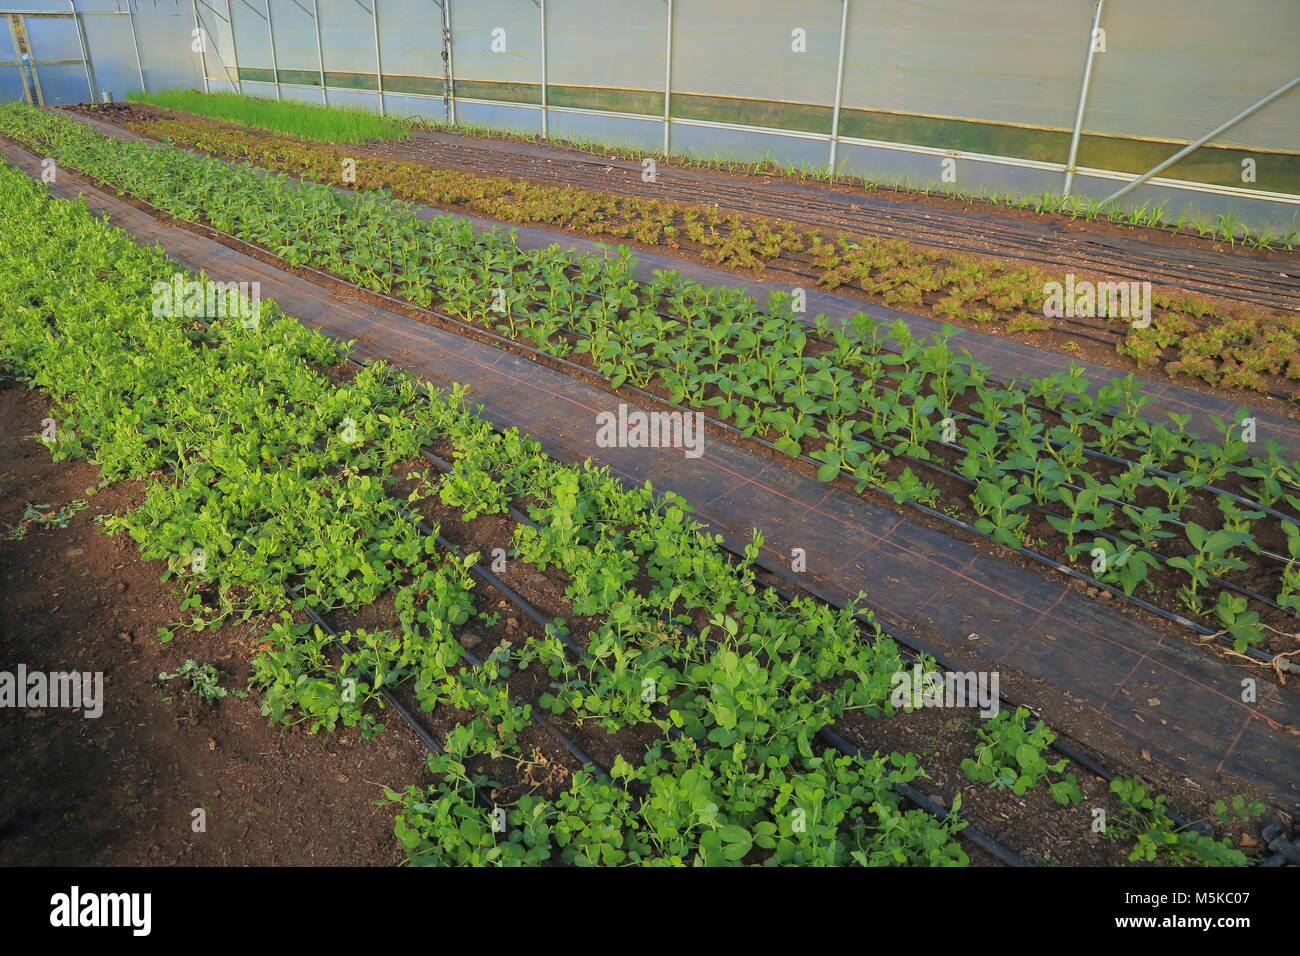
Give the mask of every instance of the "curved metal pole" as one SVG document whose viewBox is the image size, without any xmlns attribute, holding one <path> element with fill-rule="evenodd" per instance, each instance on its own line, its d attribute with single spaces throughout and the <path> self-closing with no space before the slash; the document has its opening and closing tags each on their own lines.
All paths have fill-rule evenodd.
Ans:
<svg viewBox="0 0 1300 956">
<path fill-rule="evenodd" d="M 451 80 L 451 60 L 449 14 L 450 0 L 434 0 L 438 3 L 441 12 L 442 40 L 443 79 L 444 83 L 443 93 L 444 115 L 444 123 L 451 124 L 454 120 Z"/>
<path fill-rule="evenodd" d="M 209 94 L 210 88 L 206 58 L 206 34 L 200 21 L 197 4 L 197 0 L 192 0 L 192 7 L 195 30 L 198 39 L 204 92 Z"/>
<path fill-rule="evenodd" d="M 89 96 L 88 102 L 92 104 L 96 102 L 96 82 L 91 63 L 86 39 L 81 19 L 76 9 L 75 0 L 68 0 L 70 9 L 77 34 L 88 84 Z"/>
<path fill-rule="evenodd" d="M 839 41 L 835 94 L 833 110 L 831 138 L 829 158 L 829 171 L 833 175 L 836 168 L 842 98 L 849 0 L 842 0 L 842 11 Z"/>
<path fill-rule="evenodd" d="M 328 107 L 328 94 L 326 77 L 324 68 L 322 40 L 317 0 L 312 0 L 312 12 L 315 29 L 316 40 L 318 49 L 318 64 L 322 96 L 322 104 Z"/>
<path fill-rule="evenodd" d="M 37 75 L 34 59 L 31 55 L 30 46 L 27 41 L 23 22 L 20 16 L 11 14 L 6 17 L 9 24 L 15 54 L 18 58 L 18 67 L 23 87 L 24 98 L 28 104 L 44 108 L 44 102 Z"/>
<path fill-rule="evenodd" d="M 236 82 L 241 96 L 244 92 L 242 77 L 240 73 L 239 60 L 237 48 L 236 30 L 233 17 L 233 11 L 231 5 L 231 0 L 227 0 L 228 20 L 231 34 L 232 54 L 234 61 L 234 70 Z M 222 62 L 223 70 L 226 70 L 223 60 Z M 227 81 L 229 81 L 229 74 L 227 69 Z M 220 55 L 218 50 L 218 55 L 220 60 Z"/>
<path fill-rule="evenodd" d="M 1082 127 L 1089 92 L 1098 31 L 1105 0 L 1097 0 L 1091 30 L 1089 34 L 1087 51 L 1066 167 L 1066 176 L 1062 192 L 1063 197 L 1069 197 L 1076 170 L 1076 162 Z"/>
<path fill-rule="evenodd" d="M 667 0 L 666 56 L 664 94 L 663 117 L 663 138 L 662 155 L 667 158 L 670 151 L 672 68 L 674 11 L 673 0 Z"/>
<path fill-rule="evenodd" d="M 128 3 L 128 21 L 130 26 L 133 48 L 139 74 L 142 91 L 147 93 L 148 91 L 139 47 L 137 34 L 134 22 L 134 14 Z"/>
<path fill-rule="evenodd" d="M 377 83 L 380 111 L 381 115 L 386 115 L 386 110 L 384 96 L 381 45 L 379 28 L 378 7 L 379 0 L 371 0 L 373 25 L 375 42 L 375 52 L 377 68 Z"/>
<path fill-rule="evenodd" d="M 277 100 L 282 100 L 282 92 L 279 78 L 278 63 L 275 45 L 275 39 L 272 16 L 271 4 L 271 0 L 264 0 L 266 9 L 272 68 L 276 89 L 276 96 Z"/>
<path fill-rule="evenodd" d="M 370 0 L 370 17 L 374 22 L 374 80 L 380 88 L 380 116 L 386 116 L 387 112 L 383 100 L 383 57 L 380 51 L 380 0 Z"/>
</svg>

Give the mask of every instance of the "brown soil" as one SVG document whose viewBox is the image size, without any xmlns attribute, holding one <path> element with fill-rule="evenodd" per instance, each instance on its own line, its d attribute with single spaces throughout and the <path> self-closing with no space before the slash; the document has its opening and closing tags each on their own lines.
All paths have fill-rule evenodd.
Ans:
<svg viewBox="0 0 1300 956">
<path fill-rule="evenodd" d="M 399 726 L 367 742 L 351 729 L 327 737 L 270 728 L 255 699 L 229 696 L 211 707 L 180 691 L 182 680 L 158 682 L 159 672 L 174 672 L 186 659 L 215 664 L 227 690 L 244 687 L 257 630 L 252 624 L 199 633 L 181 631 L 172 643 L 159 643 L 155 631 L 183 618 L 172 586 L 159 581 L 159 564 L 142 562 L 128 538 L 107 536 L 94 519 L 129 508 L 143 493 L 136 482 L 96 490 L 98 471 L 86 462 L 56 462 L 32 439 L 49 410 L 46 397 L 0 381 L 0 531 L 10 532 L 28 502 L 59 506 L 84 497 L 89 504 L 62 529 L 29 525 L 26 538 L 0 544 L 0 669 L 103 671 L 104 711 L 96 720 L 69 710 L 0 709 L 0 864 L 16 865 L 393 865 L 402 859 L 388 808 L 376 805 L 384 786 L 403 787 L 426 777 L 423 747 Z M 193 809 L 206 809 L 207 832 L 192 831 Z"/>
</svg>

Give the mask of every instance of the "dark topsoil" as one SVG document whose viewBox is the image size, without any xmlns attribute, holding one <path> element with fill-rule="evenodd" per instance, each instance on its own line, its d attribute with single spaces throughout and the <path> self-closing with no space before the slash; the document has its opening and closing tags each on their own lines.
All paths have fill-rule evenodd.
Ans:
<svg viewBox="0 0 1300 956">
<path fill-rule="evenodd" d="M 183 618 L 172 585 L 160 581 L 162 562 L 141 562 L 134 544 L 126 536 L 108 537 L 94 520 L 139 500 L 140 485 L 130 483 L 99 490 L 63 530 L 29 524 L 24 540 L 7 540 L 28 502 L 57 507 L 86 497 L 99 480 L 97 468 L 84 462 L 55 462 L 33 438 L 50 408 L 46 397 L 0 380 L 0 669 L 103 671 L 104 714 L 93 720 L 69 710 L 0 708 L 0 865 L 392 865 L 403 858 L 392 832 L 392 811 L 376 804 L 385 785 L 399 788 L 425 780 L 424 750 L 399 724 L 368 742 L 350 728 L 321 736 L 270 727 L 254 700 L 228 696 L 213 708 L 182 692 L 181 681 L 157 682 L 159 672 L 172 672 L 187 659 L 215 664 L 229 690 L 244 687 L 258 630 L 250 625 L 200 633 L 181 631 L 169 645 L 158 642 L 156 631 Z M 192 810 L 206 809 L 207 832 L 192 831 Z"/>
</svg>

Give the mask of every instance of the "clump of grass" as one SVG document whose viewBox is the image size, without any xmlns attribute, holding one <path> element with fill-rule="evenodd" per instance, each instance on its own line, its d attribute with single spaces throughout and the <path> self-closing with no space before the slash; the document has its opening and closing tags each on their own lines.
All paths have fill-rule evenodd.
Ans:
<svg viewBox="0 0 1300 956">
<path fill-rule="evenodd" d="M 383 116 L 362 108 L 327 107 L 291 100 L 278 101 L 232 93 L 202 93 L 193 89 L 129 94 L 130 101 L 212 118 L 297 137 L 335 143 L 354 143 L 377 139 L 405 138 L 410 135 L 412 121 L 399 117 Z"/>
</svg>

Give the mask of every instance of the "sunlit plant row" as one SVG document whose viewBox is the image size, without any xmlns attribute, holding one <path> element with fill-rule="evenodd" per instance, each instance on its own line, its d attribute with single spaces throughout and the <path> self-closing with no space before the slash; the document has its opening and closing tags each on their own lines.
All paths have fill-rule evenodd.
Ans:
<svg viewBox="0 0 1300 956">
<path fill-rule="evenodd" d="M 705 260 L 736 269 L 762 269 L 784 256 L 806 261 L 821 286 L 859 289 L 882 303 L 967 325 L 1002 323 L 1011 332 L 1031 332 L 1069 326 L 1044 317 L 1045 286 L 1054 277 L 1035 267 L 1005 264 L 993 258 L 932 250 L 897 239 L 821 234 L 789 223 L 662 199 L 625 196 L 590 189 L 552 186 L 519 179 L 432 168 L 421 163 L 367 155 L 360 159 L 349 149 L 235 129 L 202 120 L 151 120 L 128 124 L 134 129 L 171 142 L 325 182 L 340 182 L 344 159 L 355 163 L 356 185 L 364 189 L 384 189 L 403 199 L 443 206 L 458 206 L 508 222 L 548 224 L 613 239 L 698 249 Z M 1279 378 L 1300 380 L 1300 317 L 1245 309 L 1234 315 L 1200 297 L 1155 292 L 1150 325 L 1135 325 L 1121 316 L 1088 320 L 1122 334 L 1116 349 L 1143 368 L 1164 366 L 1169 375 L 1184 375 L 1216 385 L 1266 391 L 1277 386 Z"/>
<path fill-rule="evenodd" d="M 293 264 L 320 267 L 368 289 L 439 308 L 557 357 L 579 362 L 618 385 L 631 385 L 707 412 L 792 456 L 805 456 L 824 482 L 844 477 L 857 489 L 942 511 L 1011 549 L 1029 548 L 1068 563 L 1131 595 L 1139 592 L 1158 605 L 1200 615 L 1241 649 L 1295 629 L 1289 622 L 1300 608 L 1300 474 L 1266 433 L 1255 438 L 1245 420 L 1224 422 L 1219 437 L 1208 439 L 1189 433 L 1183 415 L 1162 426 L 1138 414 L 1145 399 L 1126 378 L 1091 393 L 1080 369 L 1008 384 L 942 338 L 917 342 L 901 323 L 888 328 L 860 314 L 843 330 L 821 321 L 811 330 L 779 299 L 766 314 L 743 292 L 703 287 L 666 272 L 648 286 L 632 278 L 630 257 L 573 256 L 557 248 L 524 252 L 504 232 L 478 232 L 448 216 L 423 221 L 408 207 L 379 194 L 355 197 L 169 148 L 107 139 L 69 120 L 16 106 L 0 110 L 0 125 L 53 154 L 179 217 L 201 221 L 265 247 Z"/>
</svg>

